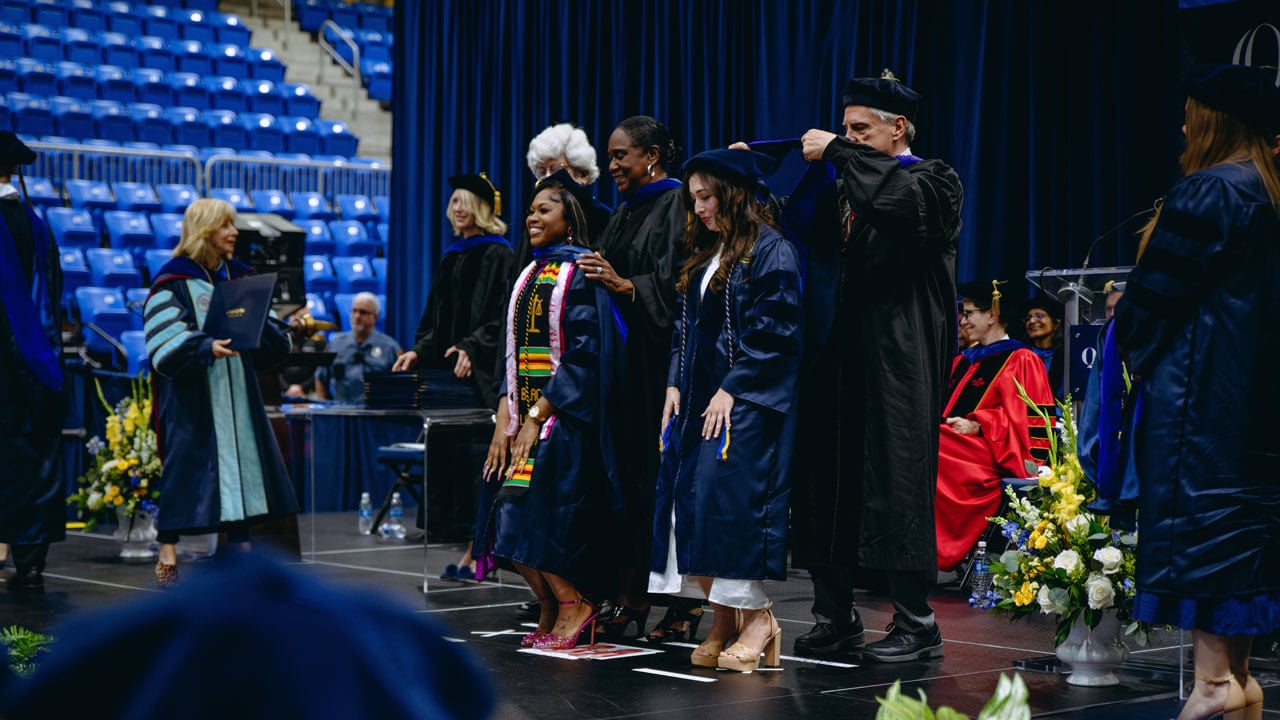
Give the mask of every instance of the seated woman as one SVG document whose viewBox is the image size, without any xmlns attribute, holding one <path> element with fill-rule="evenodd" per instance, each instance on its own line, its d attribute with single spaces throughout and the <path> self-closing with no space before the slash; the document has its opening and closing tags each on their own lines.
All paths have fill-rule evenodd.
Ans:
<svg viewBox="0 0 1280 720">
<path fill-rule="evenodd" d="M 995 514 L 1001 502 L 1003 477 L 1028 477 L 1027 459 L 1039 464 L 1047 461 L 1049 430 L 1020 396 L 1018 385 L 1022 385 L 1030 399 L 1053 419 L 1055 407 L 1043 361 L 1025 345 L 1008 337 L 1006 316 L 1016 316 L 1013 308 L 1002 297 L 994 280 L 989 287 L 982 283 L 961 284 L 962 308 L 960 315 L 961 328 L 977 343 L 956 356 L 952 365 L 949 398 L 945 406 L 939 440 L 939 459 L 935 514 L 939 570 L 950 571 L 960 563 L 988 525 L 986 518 Z"/>
<path fill-rule="evenodd" d="M 553 179 L 539 186 L 525 221 L 534 259 L 521 273 L 512 290 L 505 331 L 505 379 L 497 409 L 497 424 L 483 471 L 485 478 L 502 483 L 492 513 L 493 554 L 512 562 L 541 602 L 538 628 L 521 639 L 521 646 L 557 650 L 574 648 L 584 628 L 593 627 L 599 609 L 583 596 L 583 591 L 602 597 L 614 592 L 607 567 L 609 541 L 620 504 L 620 488 L 614 472 L 613 435 L 605 421 L 607 403 L 615 388 L 621 339 L 608 292 L 588 281 L 577 261 L 585 252 L 587 222 L 574 186 L 568 187 Z"/>
<path fill-rule="evenodd" d="M 776 168 L 776 160 L 759 153 L 734 149 L 707 151 L 691 158 L 685 166 L 684 205 L 694 215 L 684 235 L 687 257 L 677 277 L 678 300 L 663 416 L 663 459 L 658 481 L 649 593 L 687 594 L 686 579 L 693 579 L 712 605 L 714 623 L 705 641 L 692 652 L 692 664 L 750 672 L 758 667 L 763 650 L 766 666 L 778 667 L 781 633 L 762 580 L 786 578 L 790 459 L 795 416 L 792 412 L 801 358 L 801 268 L 797 249 L 773 224 L 761 176 Z"/>
<path fill-rule="evenodd" d="M 1047 295 L 1040 295 L 1025 304 L 1024 329 L 1032 350 L 1044 362 L 1052 391 L 1055 397 L 1064 397 L 1065 391 L 1063 386 L 1064 378 L 1063 326 L 1064 309 L 1061 303 Z"/>
</svg>

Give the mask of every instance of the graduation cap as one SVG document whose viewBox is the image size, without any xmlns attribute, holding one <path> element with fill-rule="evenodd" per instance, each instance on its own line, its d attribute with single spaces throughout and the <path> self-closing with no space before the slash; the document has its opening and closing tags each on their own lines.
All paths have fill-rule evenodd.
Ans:
<svg viewBox="0 0 1280 720">
<path fill-rule="evenodd" d="M 1022 308 L 1024 312 L 1028 312 L 1033 309 L 1042 309 L 1054 320 L 1061 321 L 1064 319 L 1065 309 L 1060 301 L 1047 294 L 1039 293 L 1033 298 L 1022 303 Z"/>
<path fill-rule="evenodd" d="M 876 108 L 904 116 L 910 121 L 914 122 L 922 96 L 901 82 L 887 67 L 878 78 L 854 78 L 847 83 L 841 95 L 841 106 L 858 105 Z"/>
<path fill-rule="evenodd" d="M 1247 124 L 1259 126 L 1269 132 L 1280 131 L 1280 89 L 1276 85 L 1277 71 L 1273 68 L 1268 69 L 1241 65 L 1224 64 L 1220 65 L 1198 65 L 1189 69 L 1186 80 L 1187 92 L 1190 97 L 1209 107 L 1232 116 Z"/>
<path fill-rule="evenodd" d="M 574 196 L 584 210 L 591 207 L 594 201 L 591 188 L 578 183 L 566 169 L 562 168 L 535 183 L 534 194 L 548 185 L 558 185 Z"/>
<path fill-rule="evenodd" d="M 994 280 L 988 282 L 974 282 L 960 283 L 957 287 L 959 299 L 967 299 L 980 309 L 990 311 L 1000 317 L 1001 321 L 1007 324 L 1007 320 L 1016 310 L 1015 302 L 1011 299 L 1006 297 L 999 289 L 1000 285 L 1007 284 L 1008 281 Z"/>
<path fill-rule="evenodd" d="M 501 204 L 501 194 L 483 171 L 477 174 L 462 174 L 449 177 L 448 184 L 455 189 L 463 189 L 471 192 L 480 198 L 489 202 L 492 207 L 495 216 L 500 216 L 502 211 Z"/>
<path fill-rule="evenodd" d="M 29 164 L 37 159 L 36 153 L 23 143 L 12 131 L 0 131 L 0 170 L 7 170 L 15 166 Z"/>
<path fill-rule="evenodd" d="M 769 189 L 763 178 L 773 173 L 778 169 L 779 161 L 775 156 L 754 150 L 726 149 L 713 149 L 696 154 L 685 163 L 682 172 L 686 179 L 694 173 L 701 171 L 726 179 L 740 186 L 762 190 L 767 196 Z"/>
</svg>

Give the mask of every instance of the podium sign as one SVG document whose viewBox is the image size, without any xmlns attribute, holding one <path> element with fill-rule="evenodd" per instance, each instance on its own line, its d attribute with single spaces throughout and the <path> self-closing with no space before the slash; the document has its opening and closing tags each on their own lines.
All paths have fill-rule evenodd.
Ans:
<svg viewBox="0 0 1280 720">
<path fill-rule="evenodd" d="M 1124 282 L 1133 266 L 1066 269 L 1045 269 L 1026 273 L 1026 279 L 1047 295 L 1057 298 L 1064 306 L 1064 350 L 1065 356 L 1063 386 L 1077 399 L 1082 398 L 1096 343 L 1097 329 L 1088 332 L 1087 326 L 1102 323 L 1105 319 L 1105 305 L 1108 282 Z"/>
</svg>

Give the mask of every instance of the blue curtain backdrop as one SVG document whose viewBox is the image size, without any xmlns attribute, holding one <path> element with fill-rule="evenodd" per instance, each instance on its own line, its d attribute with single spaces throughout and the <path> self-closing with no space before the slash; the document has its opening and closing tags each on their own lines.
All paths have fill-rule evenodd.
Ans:
<svg viewBox="0 0 1280 720">
<path fill-rule="evenodd" d="M 1173 1 L 1027 2 L 1023 0 L 885 1 L 621 0 L 435 0 L 396 4 L 393 202 L 388 329 L 405 344 L 411 342 L 449 226 L 444 213 L 450 174 L 485 170 L 503 193 L 503 216 L 518 239 L 532 179 L 524 160 L 530 138 L 554 121 L 583 126 L 601 158 L 600 199 L 612 205 L 617 199 L 605 166 L 607 139 L 617 122 L 633 114 L 651 114 L 670 126 L 688 152 L 723 146 L 734 140 L 793 137 L 812 127 L 840 131 L 839 91 L 848 77 L 874 75 L 887 66 L 925 96 L 914 153 L 945 160 L 957 169 L 967 190 L 958 277 L 1020 279 L 1029 268 L 1078 266 L 1097 236 L 1158 198 L 1176 177 L 1181 121 L 1179 18 Z M 1096 245 L 1092 266 L 1132 262 L 1134 221 Z"/>
</svg>

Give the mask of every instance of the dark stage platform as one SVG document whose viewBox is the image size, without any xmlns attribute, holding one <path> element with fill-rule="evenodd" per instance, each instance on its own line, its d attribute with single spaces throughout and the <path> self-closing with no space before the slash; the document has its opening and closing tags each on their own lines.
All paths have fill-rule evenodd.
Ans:
<svg viewBox="0 0 1280 720">
<path fill-rule="evenodd" d="M 367 587 L 397 597 L 439 620 L 489 668 L 499 692 L 497 718 L 788 718 L 809 717 L 874 718 L 877 698 L 898 678 L 908 693 L 925 690 L 932 706 L 948 705 L 973 718 L 992 692 L 999 674 L 1014 672 L 1014 662 L 1052 654 L 1053 617 L 1039 616 L 1015 623 L 970 608 L 959 593 L 938 592 L 933 600 L 945 642 L 945 659 L 889 665 L 864 664 L 856 653 L 817 661 L 792 655 L 792 641 L 810 627 L 810 585 L 804 573 L 796 572 L 786 583 L 768 583 L 783 630 L 782 669 L 746 674 L 690 668 L 689 648 L 629 643 L 629 648 L 576 660 L 519 651 L 518 640 L 528 629 L 512 618 L 515 607 L 530 597 L 515 573 L 500 573 L 502 583 L 460 583 L 431 579 L 427 595 L 422 592 L 423 547 L 420 541 L 384 541 L 356 534 L 354 512 L 316 515 L 316 553 L 309 555 L 310 516 L 300 517 L 306 570 L 330 581 Z M 72 533 L 51 551 L 44 594 L 28 597 L 0 591 L 0 626 L 15 624 L 53 633 L 59 620 L 156 590 L 151 564 L 125 565 L 115 557 L 118 547 L 108 535 Z M 1054 672 L 1019 671 L 1030 689 L 1032 712 L 1036 717 L 1142 720 L 1175 717 L 1177 710 L 1177 632 L 1154 634 L 1152 649 L 1132 647 L 1132 663 L 1121 672 L 1122 685 L 1111 688 L 1075 688 Z M 883 596 L 864 596 L 859 598 L 868 641 L 881 638 L 892 610 Z M 432 545 L 426 563 L 437 572 L 458 559 L 462 546 Z M 1263 671 L 1258 676 L 1267 689 L 1268 717 L 1280 717 L 1280 689 L 1274 673 Z M 208 570 L 208 563 L 187 562 L 180 568 L 185 578 Z M 648 623 L 655 624 L 663 608 L 655 608 Z"/>
</svg>

